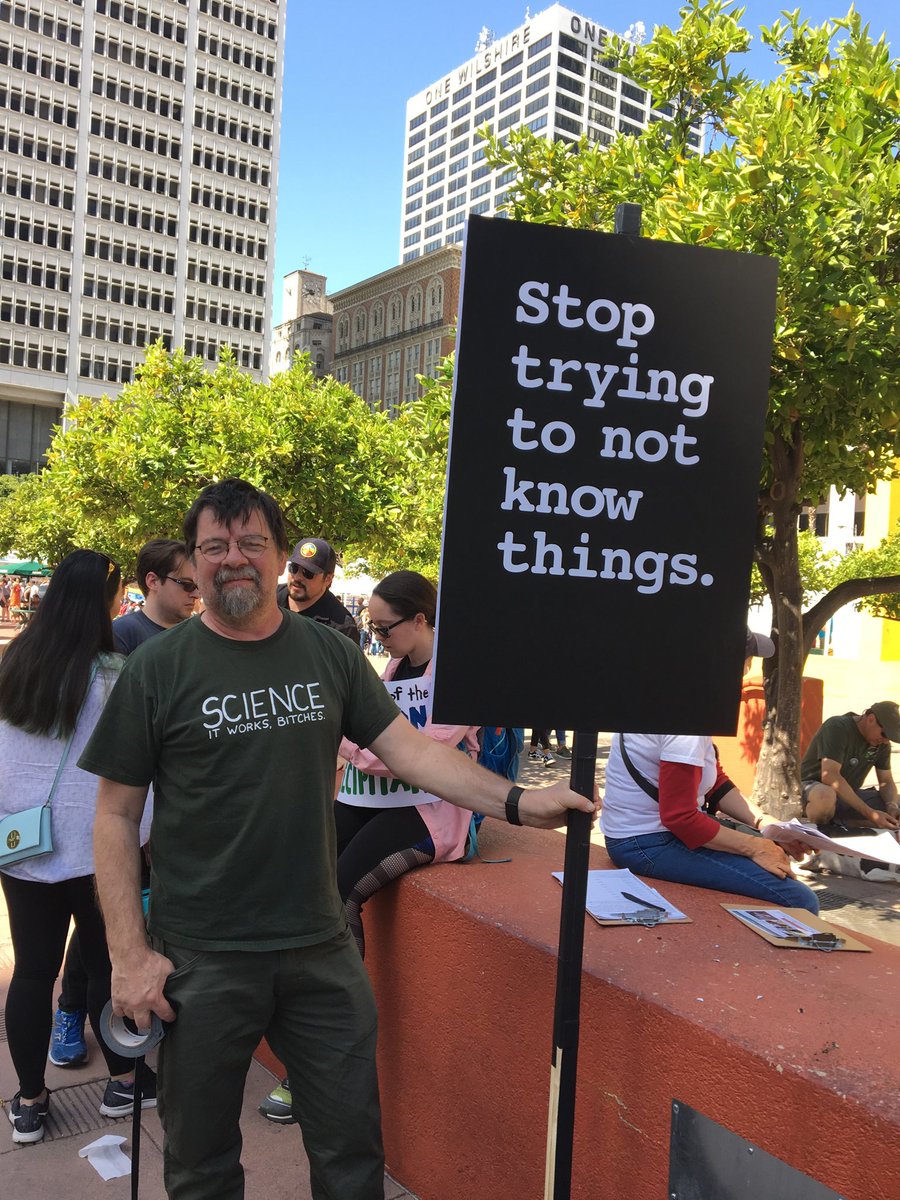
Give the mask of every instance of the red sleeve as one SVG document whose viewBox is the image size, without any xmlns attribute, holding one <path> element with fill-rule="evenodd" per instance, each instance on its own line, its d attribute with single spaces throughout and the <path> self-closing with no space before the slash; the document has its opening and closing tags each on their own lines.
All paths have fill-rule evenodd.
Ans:
<svg viewBox="0 0 900 1200">
<path fill-rule="evenodd" d="M 708 843 L 720 829 L 719 823 L 699 810 L 697 806 L 697 795 L 702 773 L 701 767 L 688 764 L 666 762 L 662 760 L 660 764 L 659 791 L 660 818 L 667 829 L 680 839 L 690 849 L 695 849 Z"/>
</svg>

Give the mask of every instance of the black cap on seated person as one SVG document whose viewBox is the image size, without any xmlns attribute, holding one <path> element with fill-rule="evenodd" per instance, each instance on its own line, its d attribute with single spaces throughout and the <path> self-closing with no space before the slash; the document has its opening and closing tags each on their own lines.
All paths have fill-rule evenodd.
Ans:
<svg viewBox="0 0 900 1200">
<path fill-rule="evenodd" d="M 314 538 L 306 538 L 297 543 L 289 560 L 296 564 L 301 565 L 317 573 L 330 574 L 334 572 L 336 564 L 336 553 L 329 543 L 322 539 Z"/>
<path fill-rule="evenodd" d="M 746 634 L 746 641 L 745 658 L 757 657 L 766 658 L 772 657 L 775 652 L 775 645 L 770 637 L 747 629 Z"/>
<path fill-rule="evenodd" d="M 900 743 L 900 710 L 897 703 L 888 701 L 881 701 L 871 705 L 869 711 L 873 713 L 884 731 L 885 736 L 892 742 Z"/>
</svg>

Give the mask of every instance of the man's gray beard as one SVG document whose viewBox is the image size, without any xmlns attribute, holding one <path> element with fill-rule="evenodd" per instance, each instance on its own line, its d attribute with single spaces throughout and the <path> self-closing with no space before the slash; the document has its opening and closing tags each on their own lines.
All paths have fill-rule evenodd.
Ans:
<svg viewBox="0 0 900 1200">
<path fill-rule="evenodd" d="M 222 615 L 233 620 L 241 620 L 252 614 L 262 604 L 261 577 L 258 571 L 250 566 L 236 568 L 222 567 L 216 572 L 214 579 L 214 594 L 212 607 Z M 236 579 L 244 579 L 251 586 L 225 589 L 222 585 Z"/>
</svg>

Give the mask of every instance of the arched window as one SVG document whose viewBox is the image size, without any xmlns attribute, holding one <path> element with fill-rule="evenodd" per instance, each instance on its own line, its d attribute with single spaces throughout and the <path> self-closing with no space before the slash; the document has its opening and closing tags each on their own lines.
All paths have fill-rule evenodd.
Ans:
<svg viewBox="0 0 900 1200">
<path fill-rule="evenodd" d="M 412 329 L 418 327 L 422 322 L 422 303 L 423 299 L 421 287 L 417 285 L 410 288 L 407 294 L 407 304 L 406 329 Z"/>
<path fill-rule="evenodd" d="M 349 317 L 345 315 L 340 318 L 338 325 L 338 350 L 346 350 L 349 345 L 349 330 L 350 324 Z"/>
<path fill-rule="evenodd" d="M 384 306 L 381 301 L 377 301 L 372 307 L 370 319 L 371 336 L 373 340 L 381 339 L 384 335 Z"/>
<path fill-rule="evenodd" d="M 444 290 L 442 278 L 436 277 L 429 282 L 427 290 L 427 301 L 428 311 L 426 319 L 428 323 L 439 321 L 443 318 L 443 308 Z"/>
<path fill-rule="evenodd" d="M 391 335 L 401 332 L 402 326 L 402 319 L 403 303 L 400 294 L 394 294 L 390 299 L 388 303 L 388 334 Z"/>
<path fill-rule="evenodd" d="M 355 314 L 353 318 L 353 345 L 358 346 L 364 343 L 366 338 L 366 330 L 367 320 L 365 310 L 360 309 Z"/>
</svg>

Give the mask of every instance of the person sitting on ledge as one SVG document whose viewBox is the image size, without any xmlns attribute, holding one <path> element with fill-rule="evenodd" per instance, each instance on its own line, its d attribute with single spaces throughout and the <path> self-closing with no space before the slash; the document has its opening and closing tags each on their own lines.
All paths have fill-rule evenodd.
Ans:
<svg viewBox="0 0 900 1200">
<path fill-rule="evenodd" d="M 628 868 L 642 876 L 724 891 L 818 914 L 818 901 L 811 889 L 793 877 L 787 852 L 766 834 L 767 826 L 779 824 L 746 799 L 721 769 L 711 736 L 656 734 L 617 734 L 612 741 L 600 821 L 608 854 L 617 868 Z M 769 638 L 747 631 L 747 658 L 774 654 L 774 645 Z M 714 818 L 716 811 L 756 829 L 763 837 L 728 827 Z M 804 846 L 788 847 L 793 857 L 802 857 Z"/>
<path fill-rule="evenodd" d="M 897 829 L 900 825 L 900 806 L 897 789 L 890 767 L 890 742 L 900 743 L 900 710 L 895 702 L 879 701 L 859 715 L 851 712 L 828 718 L 814 736 L 801 763 L 802 806 L 805 817 L 820 827 L 834 822 L 847 827 L 874 827 L 880 829 Z M 862 785 L 874 765 L 878 786 L 863 789 Z"/>
</svg>

